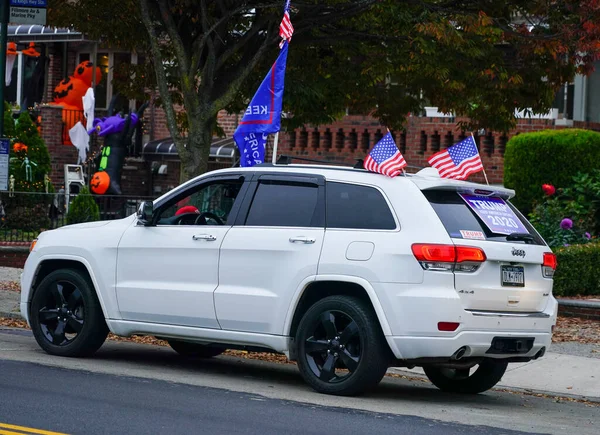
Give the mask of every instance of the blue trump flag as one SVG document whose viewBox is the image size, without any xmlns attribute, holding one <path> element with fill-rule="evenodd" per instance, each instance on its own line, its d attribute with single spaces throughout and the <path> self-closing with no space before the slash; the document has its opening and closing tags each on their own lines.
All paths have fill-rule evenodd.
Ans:
<svg viewBox="0 0 600 435">
<path fill-rule="evenodd" d="M 284 41 L 280 54 L 255 94 L 233 136 L 240 151 L 240 166 L 244 167 L 253 166 L 264 162 L 266 145 L 268 134 L 279 132 L 280 126 L 285 75 L 288 47 L 288 42 Z"/>
</svg>

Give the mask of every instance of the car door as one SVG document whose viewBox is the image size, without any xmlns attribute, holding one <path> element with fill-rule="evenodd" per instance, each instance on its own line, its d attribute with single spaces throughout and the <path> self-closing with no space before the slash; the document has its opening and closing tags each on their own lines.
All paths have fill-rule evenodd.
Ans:
<svg viewBox="0 0 600 435">
<path fill-rule="evenodd" d="M 213 294 L 218 284 L 219 249 L 237 214 L 240 202 L 245 190 L 244 179 L 241 175 L 210 177 L 161 202 L 153 213 L 152 226 L 133 225 L 123 235 L 118 250 L 116 293 L 121 315 L 124 320 L 210 328 L 219 328 L 214 307 Z"/>
<path fill-rule="evenodd" d="M 222 245 L 219 272 L 219 285 L 215 293 L 215 304 L 218 321 L 223 329 L 272 334 L 282 334 L 286 314 L 293 295 L 303 283 L 314 279 L 324 238 L 324 178 L 319 176 L 290 176 L 262 174 L 256 176 L 250 187 L 236 223 L 227 234 Z"/>
</svg>

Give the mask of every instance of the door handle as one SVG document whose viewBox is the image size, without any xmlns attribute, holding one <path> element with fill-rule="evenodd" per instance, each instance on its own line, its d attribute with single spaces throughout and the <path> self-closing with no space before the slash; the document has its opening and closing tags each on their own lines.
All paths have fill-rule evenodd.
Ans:
<svg viewBox="0 0 600 435">
<path fill-rule="evenodd" d="M 217 238 L 212 235 L 206 234 L 201 234 L 199 235 L 193 235 L 193 240 L 198 241 L 196 240 L 215 241 L 216 239 Z"/>
<path fill-rule="evenodd" d="M 298 242 L 306 244 L 311 244 L 315 243 L 316 239 L 314 238 L 310 238 L 303 236 L 296 236 L 298 237 L 293 237 L 288 240 L 292 243 L 294 243 Z"/>
</svg>

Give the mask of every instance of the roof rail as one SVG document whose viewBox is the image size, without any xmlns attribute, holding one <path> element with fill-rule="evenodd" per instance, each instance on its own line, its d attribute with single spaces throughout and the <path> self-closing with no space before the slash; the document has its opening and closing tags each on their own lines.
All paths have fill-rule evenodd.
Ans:
<svg viewBox="0 0 600 435">
<path fill-rule="evenodd" d="M 296 156 L 280 155 L 277 160 L 276 164 L 281 165 L 287 165 L 291 164 L 293 160 L 305 161 L 306 162 L 321 163 L 331 165 L 336 165 L 350 167 L 350 165 L 344 162 L 315 159 L 308 158 Z M 354 168 L 362 168 L 362 159 L 358 159 L 358 161 Z M 361 167 L 357 166 L 360 161 Z"/>
</svg>

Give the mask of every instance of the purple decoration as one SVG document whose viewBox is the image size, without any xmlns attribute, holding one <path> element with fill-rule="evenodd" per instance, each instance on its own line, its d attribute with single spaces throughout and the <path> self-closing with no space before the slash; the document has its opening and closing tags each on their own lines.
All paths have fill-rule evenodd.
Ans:
<svg viewBox="0 0 600 435">
<path fill-rule="evenodd" d="M 123 118 L 119 115 L 115 115 L 110 117 L 98 118 L 94 119 L 93 124 L 93 129 L 88 130 L 88 134 L 92 134 L 94 131 L 97 132 L 98 136 L 105 136 L 111 134 L 120 133 L 123 129 L 127 118 Z M 138 117 L 136 113 L 130 113 L 131 121 L 131 127 L 135 126 L 138 121 Z"/>
</svg>

